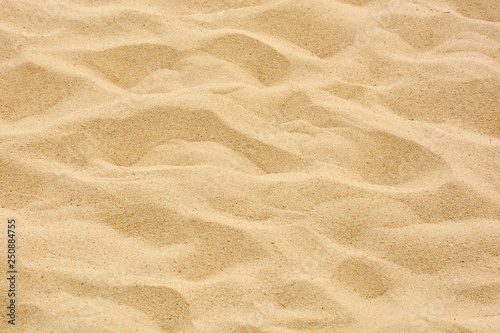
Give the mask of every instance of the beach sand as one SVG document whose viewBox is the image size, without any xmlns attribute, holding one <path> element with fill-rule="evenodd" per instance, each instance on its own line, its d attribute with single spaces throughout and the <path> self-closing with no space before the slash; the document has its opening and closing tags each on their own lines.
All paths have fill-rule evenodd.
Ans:
<svg viewBox="0 0 500 333">
<path fill-rule="evenodd" d="M 1 332 L 143 333 L 413 332 L 500 332 L 500 3 L 496 0 L 389 1 L 263 0 L 220 1 L 216 0 L 5 0 L 0 2 L 0 126 L 1 280 Z M 16 326 L 7 323 L 7 219 L 16 220 Z"/>
</svg>

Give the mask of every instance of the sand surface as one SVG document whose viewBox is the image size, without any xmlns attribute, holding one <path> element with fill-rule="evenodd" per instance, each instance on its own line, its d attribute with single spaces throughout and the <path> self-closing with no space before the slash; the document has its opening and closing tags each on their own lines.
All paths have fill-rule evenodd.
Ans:
<svg viewBox="0 0 500 333">
<path fill-rule="evenodd" d="M 9 217 L 17 220 L 17 326 L 7 325 L 3 309 L 0 332 L 144 333 L 439 332 L 500 332 L 500 4 L 499 0 L 386 1 L 268 0 L 1 0 L 0 5 L 0 168 L 2 309 L 6 306 L 6 224 Z"/>
</svg>

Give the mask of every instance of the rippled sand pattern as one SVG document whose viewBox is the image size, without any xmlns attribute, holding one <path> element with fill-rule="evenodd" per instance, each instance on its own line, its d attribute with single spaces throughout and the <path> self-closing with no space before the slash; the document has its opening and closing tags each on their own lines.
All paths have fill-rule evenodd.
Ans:
<svg viewBox="0 0 500 333">
<path fill-rule="evenodd" d="M 273 333 L 500 332 L 500 3 L 496 0 L 461 1 L 337 0 L 229 0 L 5 0 L 0 2 L 0 195 L 2 226 L 9 217 L 18 219 L 18 287 L 16 327 L 8 326 L 3 315 L 1 332 L 132 333 Z M 2 290 L 2 307 L 8 303 Z"/>
</svg>

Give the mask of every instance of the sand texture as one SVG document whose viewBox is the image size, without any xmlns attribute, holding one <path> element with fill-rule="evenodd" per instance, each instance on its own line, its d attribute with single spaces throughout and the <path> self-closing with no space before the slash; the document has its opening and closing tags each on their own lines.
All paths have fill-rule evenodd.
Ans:
<svg viewBox="0 0 500 333">
<path fill-rule="evenodd" d="M 496 0 L 233 0 L 1 0 L 0 5 L 0 161 L 1 309 L 7 306 L 6 286 L 7 218 L 17 220 L 17 325 L 7 325 L 6 309 L 1 311 L 0 332 L 43 333 L 349 333 L 500 332 L 500 1 Z"/>
</svg>

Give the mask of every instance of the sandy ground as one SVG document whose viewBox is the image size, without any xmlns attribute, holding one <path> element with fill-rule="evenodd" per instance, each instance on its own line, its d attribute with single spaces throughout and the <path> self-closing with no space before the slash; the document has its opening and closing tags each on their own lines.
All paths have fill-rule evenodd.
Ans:
<svg viewBox="0 0 500 333">
<path fill-rule="evenodd" d="M 140 333 L 435 332 L 500 332 L 500 6 L 498 0 L 397 1 L 255 0 L 226 1 L 212 0 L 1 0 L 0 9 L 0 185 L 2 251 L 1 332 Z M 7 325 L 6 239 L 8 218 L 17 219 L 17 325 Z"/>
</svg>

